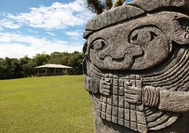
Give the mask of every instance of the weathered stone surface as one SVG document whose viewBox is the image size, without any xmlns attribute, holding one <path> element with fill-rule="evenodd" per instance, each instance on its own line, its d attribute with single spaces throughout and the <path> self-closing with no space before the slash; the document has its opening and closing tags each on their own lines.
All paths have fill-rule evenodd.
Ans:
<svg viewBox="0 0 189 133">
<path fill-rule="evenodd" d="M 95 17 L 93 20 L 89 21 L 86 27 L 86 31 L 89 30 L 89 31 L 91 30 L 93 31 L 98 30 L 105 27 L 118 23 L 122 21 L 124 21 L 134 17 L 140 15 L 144 13 L 144 11 L 134 6 L 130 5 L 125 5 L 127 6 L 121 6 L 123 7 L 113 9 L 110 11 L 105 12 Z"/>
<path fill-rule="evenodd" d="M 189 0 L 149 0 L 140 1 L 136 0 L 128 5 L 111 10 L 96 17 L 88 23 L 84 37 L 87 41 L 84 47 L 85 57 L 83 65 L 85 78 L 85 89 L 90 92 L 91 98 L 93 102 L 95 129 L 95 133 L 138 133 L 188 133 L 189 129 L 189 41 Z"/>
<path fill-rule="evenodd" d="M 188 9 L 189 7 L 189 1 L 187 0 L 143 0 L 141 3 L 141 0 L 134 0 L 134 2 L 128 4 L 133 5 L 142 9 L 146 11 L 151 11 L 159 8 L 163 8 L 178 7 L 182 7 L 184 9 Z"/>
</svg>

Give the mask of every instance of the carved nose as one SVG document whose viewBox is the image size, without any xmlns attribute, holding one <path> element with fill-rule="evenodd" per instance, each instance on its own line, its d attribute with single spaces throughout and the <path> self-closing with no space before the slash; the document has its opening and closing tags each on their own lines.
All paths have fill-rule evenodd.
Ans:
<svg viewBox="0 0 189 133">
<path fill-rule="evenodd" d="M 109 56 L 113 59 L 117 60 L 120 59 L 124 59 L 126 54 L 131 54 L 129 55 L 134 56 L 141 55 L 143 52 L 142 47 L 134 44 L 130 44 L 128 45 L 118 45 L 110 47 L 108 47 L 102 51 L 100 52 L 99 56 L 102 60 L 103 59 L 107 56 Z"/>
<path fill-rule="evenodd" d="M 123 45 L 120 45 L 112 47 L 111 53 L 112 59 L 123 59 L 125 55 L 127 50 L 126 51 L 127 48 Z"/>
<path fill-rule="evenodd" d="M 143 52 L 142 48 L 140 48 L 142 47 L 134 44 L 130 44 L 128 45 L 121 45 L 112 47 L 111 54 L 111 55 L 113 59 L 121 59 L 125 58 L 125 55 L 128 54 L 132 55 L 133 56 L 141 55 Z"/>
</svg>

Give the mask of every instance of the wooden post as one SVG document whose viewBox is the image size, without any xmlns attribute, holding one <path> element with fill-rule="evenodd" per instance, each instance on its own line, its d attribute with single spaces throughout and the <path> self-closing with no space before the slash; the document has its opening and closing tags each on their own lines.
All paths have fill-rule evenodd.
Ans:
<svg viewBox="0 0 189 133">
<path fill-rule="evenodd" d="M 40 75 L 39 68 L 38 69 L 38 77 Z"/>
<path fill-rule="evenodd" d="M 47 75 L 48 73 L 48 68 L 46 68 L 46 76 L 49 76 Z"/>
</svg>

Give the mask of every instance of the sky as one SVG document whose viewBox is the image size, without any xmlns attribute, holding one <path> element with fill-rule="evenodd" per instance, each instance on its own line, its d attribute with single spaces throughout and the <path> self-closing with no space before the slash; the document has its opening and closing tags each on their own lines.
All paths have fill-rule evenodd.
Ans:
<svg viewBox="0 0 189 133">
<path fill-rule="evenodd" d="M 89 20 L 93 18 L 96 15 L 92 13 L 86 8 L 85 0 L 0 0 L 0 58 L 6 58 L 4 57 L 15 58 L 20 58 L 26 56 L 31 58 L 38 54 L 47 53 L 45 54 L 50 54 L 54 52 L 67 52 L 82 51 L 82 47 L 85 41 L 82 37 L 85 29 L 85 26 Z"/>
</svg>

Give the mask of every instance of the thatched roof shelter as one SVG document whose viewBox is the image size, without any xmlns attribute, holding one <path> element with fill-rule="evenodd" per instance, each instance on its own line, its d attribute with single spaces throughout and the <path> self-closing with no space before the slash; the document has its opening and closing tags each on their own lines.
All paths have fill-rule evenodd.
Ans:
<svg viewBox="0 0 189 133">
<path fill-rule="evenodd" d="M 62 73 L 62 70 L 61 73 L 60 72 L 60 70 L 67 69 L 71 69 L 72 67 L 59 64 L 46 64 L 44 65 L 43 65 L 35 67 L 37 70 L 38 68 L 38 74 L 36 75 L 40 76 L 44 76 L 57 75 L 61 74 Z"/>
</svg>

